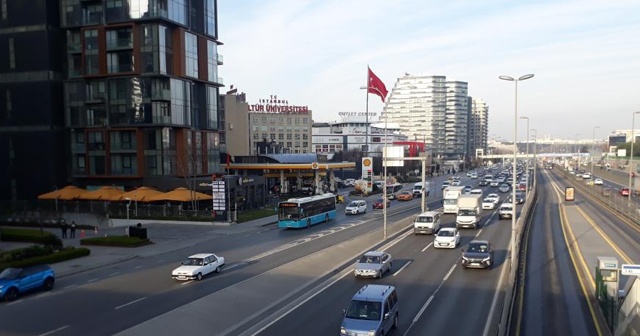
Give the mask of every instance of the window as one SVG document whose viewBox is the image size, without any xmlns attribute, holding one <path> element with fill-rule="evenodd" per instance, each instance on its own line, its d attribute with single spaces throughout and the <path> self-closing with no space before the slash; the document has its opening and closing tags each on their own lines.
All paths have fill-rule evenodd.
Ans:
<svg viewBox="0 0 640 336">
<path fill-rule="evenodd" d="M 7 0 L 1 0 L 0 2 L 0 6 L 1 18 L 2 20 L 6 20 L 7 18 L 8 13 L 7 12 Z"/>
<path fill-rule="evenodd" d="M 128 28 L 123 28 L 115 30 L 108 30 L 106 33 L 106 41 L 107 49 L 128 48 L 133 48 L 133 42 L 132 31 L 130 27 L 126 27 Z"/>
<path fill-rule="evenodd" d="M 215 37 L 217 33 L 216 30 L 216 13 L 215 0 L 205 0 L 205 34 Z"/>
<path fill-rule="evenodd" d="M 207 56 L 208 72 L 208 81 L 214 82 L 218 82 L 218 77 L 217 54 L 217 45 L 212 41 L 207 41 L 207 50 L 208 58 Z"/>
<path fill-rule="evenodd" d="M 185 32 L 185 75 L 191 77 L 198 78 L 198 49 L 197 36 L 191 33 Z"/>
<path fill-rule="evenodd" d="M 130 72 L 134 70 L 133 68 L 134 64 L 133 59 L 133 51 L 122 51 L 120 52 L 115 52 L 107 53 L 107 72 L 111 73 Z"/>
<path fill-rule="evenodd" d="M 12 110 L 12 102 L 11 97 L 11 93 L 7 88 L 6 93 L 6 105 L 7 117 L 9 117 Z"/>
<path fill-rule="evenodd" d="M 15 61 L 15 51 L 14 38 L 10 38 L 8 39 L 9 47 L 8 45 L 9 57 L 9 65 L 10 69 L 15 69 L 16 66 Z"/>
</svg>

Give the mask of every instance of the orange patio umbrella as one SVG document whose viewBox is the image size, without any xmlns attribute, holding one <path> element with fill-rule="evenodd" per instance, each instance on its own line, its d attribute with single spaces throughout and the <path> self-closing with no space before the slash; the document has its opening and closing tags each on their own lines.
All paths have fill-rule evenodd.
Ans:
<svg viewBox="0 0 640 336">
<path fill-rule="evenodd" d="M 96 190 L 85 193 L 80 195 L 79 199 L 87 200 L 91 200 L 98 201 L 98 200 L 105 201 L 110 201 L 120 195 L 124 194 L 124 191 L 111 186 L 105 186 Z"/>
<path fill-rule="evenodd" d="M 72 200 L 78 198 L 82 195 L 89 192 L 87 190 L 71 185 L 69 186 L 40 195 L 36 198 L 43 200 Z"/>
<path fill-rule="evenodd" d="M 190 190 L 183 187 L 179 187 L 172 191 L 158 195 L 157 195 L 145 200 L 148 202 L 159 201 L 166 201 L 187 202 L 195 200 L 197 201 L 204 200 L 211 200 L 214 198 L 210 195 Z"/>
<path fill-rule="evenodd" d="M 113 198 L 112 201 L 125 201 L 128 197 L 131 201 L 138 202 L 149 202 L 149 199 L 152 197 L 163 194 L 163 192 L 157 190 L 152 188 L 143 186 L 134 190 L 121 194 Z"/>
</svg>

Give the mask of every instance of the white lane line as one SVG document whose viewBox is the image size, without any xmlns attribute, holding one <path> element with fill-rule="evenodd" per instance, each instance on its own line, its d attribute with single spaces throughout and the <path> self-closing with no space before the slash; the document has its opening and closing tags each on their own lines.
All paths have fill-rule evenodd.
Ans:
<svg viewBox="0 0 640 336">
<path fill-rule="evenodd" d="M 138 265 L 140 266 L 136 266 L 135 269 L 138 269 L 143 267 L 143 265 Z"/>
<path fill-rule="evenodd" d="M 110 274 L 108 275 L 110 276 L 114 276 L 120 274 L 120 272 L 114 272 Z"/>
<path fill-rule="evenodd" d="M 483 228 L 481 229 L 476 233 L 475 237 L 477 238 L 479 235 L 480 237 L 481 231 L 482 233 Z"/>
<path fill-rule="evenodd" d="M 122 308 L 136 303 L 146 299 L 146 297 L 142 297 L 142 298 L 135 300 L 119 306 L 115 307 L 115 310 L 121 309 Z"/>
<path fill-rule="evenodd" d="M 50 335 L 57 332 L 65 329 L 69 327 L 71 325 L 65 325 L 65 326 L 49 331 L 39 335 L 40 336 L 45 336 Z"/>
<path fill-rule="evenodd" d="M 453 265 L 443 279 L 442 283 L 443 283 L 447 280 L 454 270 L 456 268 L 457 264 L 457 263 Z"/>
<path fill-rule="evenodd" d="M 185 281 L 180 284 L 182 286 L 186 285 L 193 282 L 193 280 L 188 280 L 190 281 Z"/>
<path fill-rule="evenodd" d="M 394 276 L 398 275 L 398 274 L 412 263 L 412 261 L 409 261 L 404 265 L 397 271 L 392 275 Z"/>
<path fill-rule="evenodd" d="M 69 285 L 65 287 L 64 288 L 64 289 L 68 289 L 78 286 L 75 284 L 71 284 L 73 285 Z"/>
<path fill-rule="evenodd" d="M 429 243 L 426 247 L 421 250 L 421 252 L 425 252 L 429 247 L 433 245 L 433 242 L 432 242 L 430 243 Z"/>
<path fill-rule="evenodd" d="M 94 282 L 100 279 L 96 278 L 92 278 L 94 279 L 89 279 L 87 282 L 89 283 Z"/>
<path fill-rule="evenodd" d="M 432 301 L 434 299 L 434 295 L 431 295 L 427 301 L 425 303 L 413 320 L 413 323 L 416 323 L 419 319 L 428 306 Z"/>
<path fill-rule="evenodd" d="M 24 301 L 23 299 L 19 299 L 19 300 L 14 301 L 7 304 L 5 305 L 7 306 L 14 305 L 16 304 Z"/>
</svg>

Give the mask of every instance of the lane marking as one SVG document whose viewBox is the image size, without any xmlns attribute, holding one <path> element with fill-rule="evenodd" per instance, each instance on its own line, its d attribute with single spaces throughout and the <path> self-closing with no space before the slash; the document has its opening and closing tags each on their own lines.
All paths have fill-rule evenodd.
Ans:
<svg viewBox="0 0 640 336">
<path fill-rule="evenodd" d="M 412 263 L 412 261 L 409 261 L 402 266 L 399 270 L 395 272 L 392 276 L 394 276 L 398 275 L 398 274 Z"/>
<path fill-rule="evenodd" d="M 182 286 L 186 285 L 195 281 L 191 280 L 187 280 L 189 281 L 185 281 L 180 284 Z"/>
<path fill-rule="evenodd" d="M 419 320 L 421 316 L 432 301 L 433 300 L 435 296 L 433 295 L 431 295 L 427 301 L 425 303 L 413 320 L 413 323 L 415 323 Z"/>
<path fill-rule="evenodd" d="M 65 325 L 65 326 L 49 331 L 41 334 L 38 336 L 45 336 L 50 335 L 57 332 L 61 331 L 69 327 L 71 325 Z"/>
<path fill-rule="evenodd" d="M 114 276 L 120 274 L 120 272 L 114 272 L 110 274 L 108 275 L 110 276 Z"/>
<path fill-rule="evenodd" d="M 457 261 L 456 263 L 452 265 L 452 266 L 448 272 L 444 277 L 442 281 L 443 284 L 449 277 L 452 273 L 456 267 L 457 265 Z"/>
<path fill-rule="evenodd" d="M 421 252 L 425 252 L 429 247 L 433 245 L 433 242 L 430 243 L 425 247 L 421 250 Z"/>
<path fill-rule="evenodd" d="M 77 286 L 77 284 L 71 284 L 73 285 L 69 285 L 65 287 L 63 288 L 65 289 L 69 289 Z"/>
<path fill-rule="evenodd" d="M 115 307 L 115 310 L 117 310 L 125 307 L 136 303 L 146 299 L 148 297 L 142 297 L 142 298 L 129 302 L 119 306 Z"/>
<path fill-rule="evenodd" d="M 136 266 L 135 269 L 138 269 L 143 267 L 143 265 L 138 265 L 140 266 Z"/>
<path fill-rule="evenodd" d="M 94 279 L 89 279 L 87 282 L 89 283 L 99 280 L 98 278 L 92 278 Z"/>
</svg>

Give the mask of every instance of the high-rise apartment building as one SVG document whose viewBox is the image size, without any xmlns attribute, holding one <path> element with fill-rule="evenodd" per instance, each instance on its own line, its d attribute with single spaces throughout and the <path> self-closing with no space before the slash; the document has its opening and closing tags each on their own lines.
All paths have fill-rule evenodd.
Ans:
<svg viewBox="0 0 640 336">
<path fill-rule="evenodd" d="M 0 0 L 0 200 L 11 201 L 33 199 L 39 194 L 64 186 L 67 181 L 68 146 L 65 146 L 66 138 L 64 127 L 63 96 L 64 40 L 60 25 L 59 0 Z"/>
<path fill-rule="evenodd" d="M 220 170 L 220 138 L 223 131 L 218 109 L 219 88 L 223 86 L 222 78 L 218 77 L 218 66 L 222 65 L 222 57 L 218 53 L 217 0 L 190 1 L 186 0 L 60 0 L 61 25 L 66 34 L 66 69 L 64 87 L 64 109 L 70 155 L 69 161 L 70 173 L 75 184 L 82 186 L 114 185 L 127 187 L 145 185 L 163 188 L 186 176 L 207 176 Z"/>
<path fill-rule="evenodd" d="M 470 98 L 470 107 L 469 138 L 469 155 L 474 157 L 477 149 L 482 149 L 484 153 L 488 153 L 488 115 L 489 107 L 484 100 L 476 98 Z"/>
<path fill-rule="evenodd" d="M 398 78 L 384 106 L 382 118 L 388 118 L 388 122 L 398 124 L 410 141 L 422 141 L 426 143 L 427 151 L 432 151 L 432 155 L 444 158 L 456 158 L 461 159 L 465 153 L 467 140 L 468 110 L 467 98 L 468 94 L 468 83 L 458 81 L 447 81 L 446 76 L 416 75 L 406 74 L 402 77 Z"/>
</svg>

